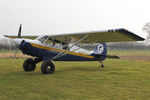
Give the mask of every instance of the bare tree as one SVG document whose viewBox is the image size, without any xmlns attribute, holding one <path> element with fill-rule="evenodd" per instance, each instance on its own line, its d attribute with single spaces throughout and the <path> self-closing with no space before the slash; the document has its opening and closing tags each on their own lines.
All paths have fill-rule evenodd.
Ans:
<svg viewBox="0 0 150 100">
<path fill-rule="evenodd" d="M 148 34 L 146 40 L 148 42 L 150 38 L 150 22 L 148 22 L 144 25 L 143 30 L 146 31 Z"/>
</svg>

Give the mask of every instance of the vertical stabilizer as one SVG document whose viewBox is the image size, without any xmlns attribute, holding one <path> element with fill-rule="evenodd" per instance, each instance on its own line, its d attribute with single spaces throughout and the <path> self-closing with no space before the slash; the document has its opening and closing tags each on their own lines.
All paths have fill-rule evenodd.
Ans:
<svg viewBox="0 0 150 100">
<path fill-rule="evenodd" d="M 106 43 L 102 43 L 98 44 L 98 45 L 93 51 L 91 55 L 95 56 L 97 58 L 101 61 L 106 59 L 107 51 L 107 47 Z"/>
</svg>

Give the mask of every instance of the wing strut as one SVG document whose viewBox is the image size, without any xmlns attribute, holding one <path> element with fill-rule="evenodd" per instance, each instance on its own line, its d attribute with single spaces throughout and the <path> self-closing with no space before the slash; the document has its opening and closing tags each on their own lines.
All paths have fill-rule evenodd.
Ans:
<svg viewBox="0 0 150 100">
<path fill-rule="evenodd" d="M 88 37 L 90 35 L 87 35 L 75 43 L 71 46 L 67 48 L 67 49 L 62 52 L 61 52 L 54 57 L 53 56 L 52 60 L 56 59 L 65 55 L 67 55 L 67 53 L 64 54 L 64 52 L 70 49 L 76 45 L 80 42 Z"/>
</svg>

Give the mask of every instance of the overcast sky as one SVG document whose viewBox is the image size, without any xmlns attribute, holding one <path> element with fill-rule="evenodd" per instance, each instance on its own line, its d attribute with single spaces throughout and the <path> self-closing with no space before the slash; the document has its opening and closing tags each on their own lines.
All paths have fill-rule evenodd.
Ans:
<svg viewBox="0 0 150 100">
<path fill-rule="evenodd" d="M 116 28 L 125 28 L 145 38 L 147 33 L 143 33 L 142 29 L 145 24 L 146 23 L 150 21 L 150 0 L 0 0 L 0 33 L 1 35 L 5 34 L 10 35 L 10 34 L 17 35 L 18 29 L 20 23 L 23 24 L 23 28 L 22 33 L 24 35 L 31 35 L 50 34 L 79 32 L 95 30 L 113 29 Z"/>
</svg>

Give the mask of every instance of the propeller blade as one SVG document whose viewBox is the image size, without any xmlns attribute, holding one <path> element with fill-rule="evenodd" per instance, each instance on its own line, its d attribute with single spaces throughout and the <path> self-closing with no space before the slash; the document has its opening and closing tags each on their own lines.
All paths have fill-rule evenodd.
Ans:
<svg viewBox="0 0 150 100">
<path fill-rule="evenodd" d="M 18 34 L 18 38 L 21 38 L 21 35 L 22 25 L 21 23 L 19 29 Z"/>
</svg>

